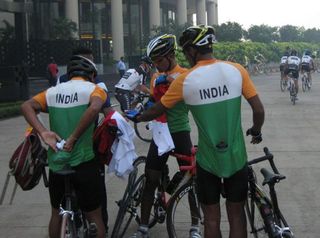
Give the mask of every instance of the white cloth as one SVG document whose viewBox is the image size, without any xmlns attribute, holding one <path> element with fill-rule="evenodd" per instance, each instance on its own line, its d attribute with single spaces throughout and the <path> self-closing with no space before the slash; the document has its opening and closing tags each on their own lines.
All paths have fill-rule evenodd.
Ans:
<svg viewBox="0 0 320 238">
<path fill-rule="evenodd" d="M 172 150 L 175 148 L 171 135 L 169 131 L 168 125 L 169 124 L 160 122 L 153 120 L 150 126 L 150 127 L 152 131 L 153 139 L 158 148 L 158 155 L 160 156 L 167 152 L 171 151 Z"/>
<path fill-rule="evenodd" d="M 122 135 L 117 137 L 111 148 L 111 151 L 113 155 L 108 168 L 107 173 L 115 173 L 116 176 L 121 177 L 126 177 L 133 169 L 133 163 L 137 156 L 135 152 L 135 147 L 133 141 L 135 137 L 135 133 L 132 127 L 124 118 L 119 112 L 115 112 L 110 119 L 116 119 L 118 129 L 121 131 Z"/>
</svg>

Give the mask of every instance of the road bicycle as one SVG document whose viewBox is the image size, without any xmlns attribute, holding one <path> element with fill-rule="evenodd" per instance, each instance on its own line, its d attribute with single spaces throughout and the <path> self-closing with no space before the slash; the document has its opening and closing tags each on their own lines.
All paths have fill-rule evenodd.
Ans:
<svg viewBox="0 0 320 238">
<path fill-rule="evenodd" d="M 265 155 L 259 158 L 254 159 L 248 162 L 248 170 L 249 186 L 247 203 L 245 207 L 252 234 L 256 238 L 266 237 L 271 238 L 293 238 L 294 236 L 292 231 L 280 210 L 275 187 L 277 183 L 286 178 L 285 176 L 280 174 L 273 160 L 273 156 L 265 146 L 264 151 Z M 264 178 L 262 185 L 268 185 L 269 195 L 258 185 L 257 178 L 252 165 L 268 160 L 273 172 L 265 168 L 260 170 Z"/>
<path fill-rule="evenodd" d="M 280 78 L 281 76 L 280 81 L 280 88 L 283 93 L 287 88 L 288 86 L 288 80 L 285 79 L 285 76 L 283 71 L 279 72 L 281 73 Z"/>
<path fill-rule="evenodd" d="M 290 96 L 290 100 L 294 106 L 295 104 L 295 103 L 297 99 L 297 92 L 294 80 L 298 80 L 299 79 L 294 79 L 292 75 L 292 73 L 291 71 L 288 75 L 289 89 Z"/>
<path fill-rule="evenodd" d="M 301 76 L 302 82 L 302 88 L 303 92 L 310 91 L 311 87 L 311 82 L 309 77 L 306 71 L 303 71 L 302 74 L 302 78 Z"/>
<path fill-rule="evenodd" d="M 167 230 L 169 238 L 184 237 L 189 237 L 189 232 L 190 224 L 200 224 L 202 221 L 202 217 L 196 193 L 195 172 L 196 168 L 195 159 L 196 147 L 194 147 L 190 156 L 181 155 L 176 153 L 171 154 L 180 160 L 189 162 L 191 165 L 180 166 L 180 171 L 175 174 L 170 181 L 169 175 L 169 170 L 167 166 L 163 171 L 159 186 L 155 194 L 152 211 L 149 221 L 149 229 L 158 223 L 163 223 L 166 221 Z M 119 209 L 114 228 L 112 234 L 111 238 L 123 238 L 132 220 L 134 220 L 140 225 L 140 216 L 139 218 L 141 201 L 146 178 L 144 174 L 137 176 L 138 171 L 144 169 L 146 157 L 140 156 L 134 163 L 134 170 L 129 176 L 127 187 L 122 199 L 118 201 Z M 190 203 L 194 209 L 190 209 Z"/>
<path fill-rule="evenodd" d="M 62 170 L 54 173 L 56 173 L 63 176 L 64 178 L 65 191 L 63 201 L 61 201 L 59 208 L 59 214 L 62 218 L 60 234 L 60 238 L 92 238 L 96 237 L 97 233 L 97 227 L 95 223 L 91 223 L 89 224 L 81 210 L 77 209 L 76 198 L 75 194 L 72 187 L 71 180 L 72 175 L 76 172 L 69 166 L 67 166 Z"/>
</svg>

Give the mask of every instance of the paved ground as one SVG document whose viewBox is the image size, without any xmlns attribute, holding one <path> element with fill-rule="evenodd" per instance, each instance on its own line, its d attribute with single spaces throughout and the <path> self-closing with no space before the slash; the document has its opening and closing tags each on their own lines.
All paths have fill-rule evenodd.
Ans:
<svg viewBox="0 0 320 238">
<path fill-rule="evenodd" d="M 320 191 L 317 187 L 320 180 L 319 146 L 320 136 L 320 74 L 314 74 L 315 78 L 311 92 L 306 93 L 300 92 L 299 100 L 295 106 L 290 103 L 288 92 L 280 93 L 278 74 L 274 74 L 270 76 L 261 76 L 253 78 L 265 107 L 266 113 L 266 120 L 263 130 L 264 142 L 260 145 L 249 145 L 249 138 L 246 138 L 249 156 L 253 158 L 262 154 L 262 147 L 267 146 L 273 152 L 280 172 L 287 176 L 287 180 L 283 181 L 277 188 L 280 205 L 288 221 L 292 226 L 297 237 L 310 238 L 318 238 L 320 233 L 320 222 L 318 218 L 320 207 Z M 34 238 L 47 237 L 47 227 L 50 211 L 48 193 L 42 183 L 32 191 L 24 192 L 18 189 L 12 205 L 8 204 L 13 185 L 13 179 L 11 179 L 4 203 L 0 208 L 0 237 L 10 238 L 19 237 Z M 21 140 L 26 124 L 22 117 L 17 117 L 12 119 L 0 121 L 0 188 L 1 190 L 8 170 L 8 161 L 14 149 Z M 109 200 L 110 227 L 112 228 L 117 211 L 114 201 L 120 198 L 126 182 L 108 174 L 106 181 L 108 188 Z M 243 107 L 243 125 L 246 129 L 251 126 L 251 114 L 249 106 L 244 102 Z M 158 238 L 166 237 L 165 225 L 157 225 L 151 232 L 152 237 Z M 136 145 L 138 154 L 146 154 L 147 145 L 137 140 Z M 221 225 L 225 238 L 228 230 L 225 214 Z M 196 129 L 193 129 L 193 140 L 196 144 Z"/>
</svg>

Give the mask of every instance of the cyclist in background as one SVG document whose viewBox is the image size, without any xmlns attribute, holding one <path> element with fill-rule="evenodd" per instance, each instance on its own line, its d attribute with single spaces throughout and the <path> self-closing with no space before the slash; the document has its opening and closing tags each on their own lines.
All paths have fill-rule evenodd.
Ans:
<svg viewBox="0 0 320 238">
<path fill-rule="evenodd" d="M 311 56 L 312 54 L 310 50 L 305 50 L 305 51 L 301 59 L 301 73 L 306 72 L 308 76 L 310 84 L 311 86 L 312 81 L 311 70 L 313 70 L 314 72 L 315 68 L 313 58 Z"/>
<path fill-rule="evenodd" d="M 136 68 L 128 69 L 124 74 L 120 80 L 115 86 L 115 97 L 118 101 L 123 112 L 130 109 L 134 108 L 135 104 L 135 101 L 137 93 L 142 92 L 146 94 L 150 93 L 148 88 L 146 85 L 147 78 L 150 77 L 152 67 L 152 63 L 149 57 L 144 56 L 141 59 L 140 65 Z"/>
<path fill-rule="evenodd" d="M 176 37 L 171 34 L 165 34 L 152 39 L 147 46 L 147 54 L 151 59 L 153 64 L 159 72 L 154 74 L 151 80 L 150 87 L 151 95 L 154 101 L 159 101 L 168 88 L 171 82 L 175 80 L 178 76 L 187 71 L 187 69 L 183 68 L 177 63 L 175 55 L 176 45 Z M 150 214 L 153 203 L 154 194 L 161 178 L 162 172 L 166 165 L 169 155 L 169 151 L 159 156 L 158 149 L 158 142 L 157 138 L 154 138 L 150 145 L 147 157 L 145 170 L 146 178 L 146 184 L 143 193 L 141 205 L 141 224 L 135 234 L 130 237 L 132 238 L 143 237 L 148 237 L 148 227 Z M 174 107 L 155 119 L 160 122 L 167 122 L 170 133 L 169 137 L 173 140 L 175 152 L 180 154 L 191 155 L 191 150 L 192 144 L 190 136 L 191 129 L 189 124 L 188 109 L 184 103 L 180 102 Z M 196 218 L 192 223 L 190 230 L 190 238 L 200 238 L 199 220 L 198 222 Z M 184 164 L 184 162 L 177 160 L 180 166 Z"/>
<path fill-rule="evenodd" d="M 285 73 L 287 62 L 288 57 L 290 54 L 288 50 L 288 47 L 287 49 L 284 53 L 280 60 L 280 68 L 281 78 L 279 79 L 284 79 L 286 83 L 287 86 L 287 77 Z"/>
<path fill-rule="evenodd" d="M 251 143 L 258 143 L 262 142 L 261 130 L 264 120 L 264 109 L 254 86 L 247 71 L 240 64 L 216 60 L 212 54 L 212 45 L 215 41 L 214 28 L 201 25 L 187 28 L 183 33 L 179 41 L 185 55 L 192 68 L 173 81 L 168 90 L 161 100 L 142 114 L 135 116 L 133 120 L 140 121 L 148 121 L 173 107 L 177 103 L 183 100 L 191 112 L 197 125 L 199 136 L 197 158 L 197 192 L 204 215 L 205 238 L 214 237 L 221 238 L 220 224 L 221 216 L 219 200 L 221 194 L 222 178 L 227 200 L 226 205 L 230 227 L 230 238 L 247 238 L 247 227 L 244 206 L 247 195 L 248 178 L 246 162 L 247 156 L 241 124 L 241 95 L 246 98 L 253 111 L 253 126 L 247 131 L 247 135 L 252 135 Z"/>
<path fill-rule="evenodd" d="M 286 67 L 285 72 L 286 77 L 291 73 L 294 80 L 294 82 L 296 89 L 296 99 L 298 99 L 297 96 L 299 87 L 298 82 L 300 67 L 300 62 L 301 62 L 300 58 L 299 58 L 296 50 L 294 49 L 292 49 L 290 55 L 287 59 Z M 289 88 L 289 85 L 288 86 Z"/>
<path fill-rule="evenodd" d="M 99 165 L 95 158 L 93 147 L 92 137 L 94 128 L 94 122 L 104 103 L 107 96 L 104 90 L 92 83 L 93 80 L 97 73 L 97 69 L 94 63 L 90 60 L 82 56 L 73 56 L 68 64 L 67 69 L 68 74 L 71 80 L 65 83 L 58 85 L 40 93 L 24 103 L 21 108 L 24 116 L 28 122 L 37 132 L 45 143 L 49 146 L 48 153 L 49 177 L 49 190 L 51 206 L 51 217 L 49 225 L 49 237 L 53 238 L 60 237 L 61 216 L 59 214 L 59 205 L 63 198 L 64 194 L 64 177 L 55 172 L 62 170 L 66 165 L 70 165 L 75 171 L 71 181 L 76 193 L 79 206 L 84 213 L 89 222 L 97 225 L 98 238 L 105 237 L 105 229 L 101 212 L 101 201 L 102 193 L 100 185 Z M 38 120 L 36 115 L 40 111 L 49 113 L 50 131 Z M 63 138 L 67 140 L 62 151 L 58 151 L 56 143 Z"/>
</svg>

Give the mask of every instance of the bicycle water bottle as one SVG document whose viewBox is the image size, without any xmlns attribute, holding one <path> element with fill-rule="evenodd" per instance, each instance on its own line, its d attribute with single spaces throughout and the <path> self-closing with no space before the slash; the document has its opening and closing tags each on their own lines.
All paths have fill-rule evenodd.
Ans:
<svg viewBox="0 0 320 238">
<path fill-rule="evenodd" d="M 170 194 L 173 194 L 177 187 L 181 181 L 183 177 L 183 175 L 179 170 L 173 177 L 169 183 L 167 187 L 166 192 Z"/>
</svg>

